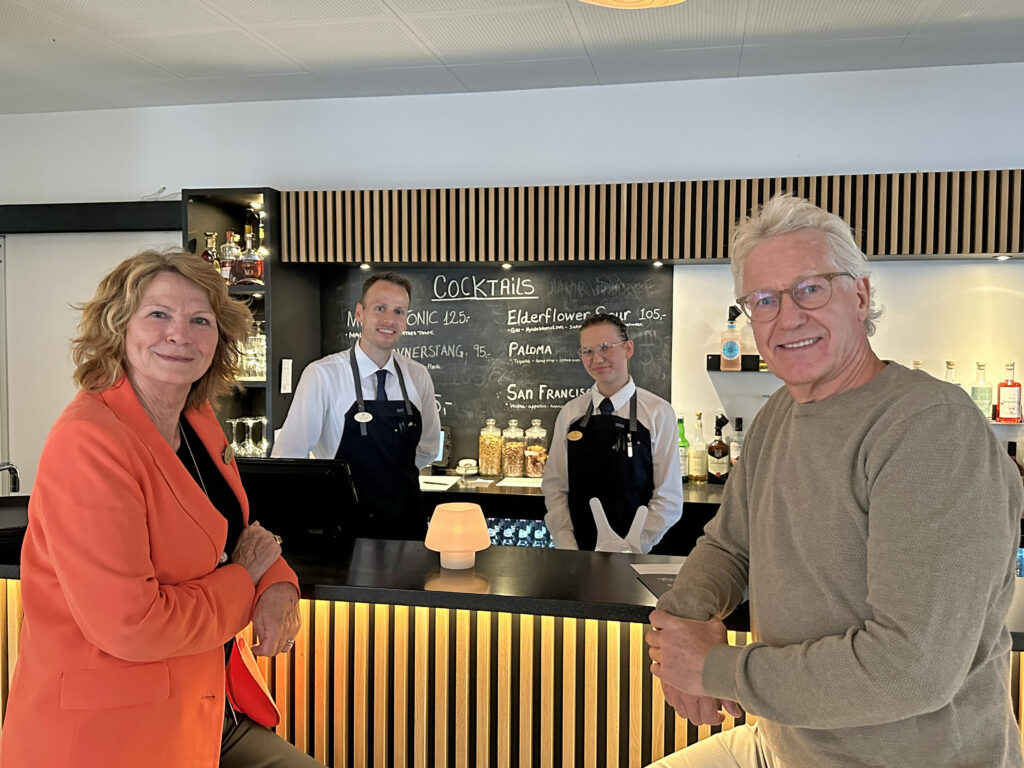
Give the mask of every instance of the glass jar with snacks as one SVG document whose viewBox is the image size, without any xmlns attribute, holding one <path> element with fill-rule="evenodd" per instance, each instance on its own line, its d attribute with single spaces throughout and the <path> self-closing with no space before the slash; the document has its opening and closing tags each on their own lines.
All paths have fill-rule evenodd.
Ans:
<svg viewBox="0 0 1024 768">
<path fill-rule="evenodd" d="M 502 469 L 504 477 L 522 477 L 524 472 L 524 431 L 518 427 L 518 421 L 510 418 L 508 426 L 502 433 L 503 442 L 502 453 Z"/>
<path fill-rule="evenodd" d="M 499 476 L 501 472 L 502 440 L 502 431 L 495 426 L 496 420 L 492 418 L 485 420 L 486 426 L 480 430 L 478 464 L 480 476 L 492 477 Z"/>
<path fill-rule="evenodd" d="M 538 478 L 543 476 L 548 452 L 547 443 L 547 432 L 541 425 L 541 419 L 532 419 L 530 428 L 525 431 L 525 447 L 524 456 L 526 477 Z"/>
</svg>

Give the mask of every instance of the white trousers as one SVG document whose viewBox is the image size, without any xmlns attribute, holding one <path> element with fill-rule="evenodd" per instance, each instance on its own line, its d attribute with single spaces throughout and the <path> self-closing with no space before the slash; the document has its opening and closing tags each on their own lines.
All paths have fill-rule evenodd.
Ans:
<svg viewBox="0 0 1024 768">
<path fill-rule="evenodd" d="M 771 754 L 764 743 L 763 736 L 756 723 L 752 725 L 741 725 L 695 743 L 652 764 L 648 768 L 784 768 Z"/>
</svg>

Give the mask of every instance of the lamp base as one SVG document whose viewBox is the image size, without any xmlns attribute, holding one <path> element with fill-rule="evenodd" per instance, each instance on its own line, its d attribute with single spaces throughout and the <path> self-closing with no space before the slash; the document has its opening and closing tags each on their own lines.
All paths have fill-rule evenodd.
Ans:
<svg viewBox="0 0 1024 768">
<path fill-rule="evenodd" d="M 467 552 L 440 552 L 440 564 L 442 568 L 457 570 L 472 568 L 475 563 L 475 552 L 471 551 Z"/>
</svg>

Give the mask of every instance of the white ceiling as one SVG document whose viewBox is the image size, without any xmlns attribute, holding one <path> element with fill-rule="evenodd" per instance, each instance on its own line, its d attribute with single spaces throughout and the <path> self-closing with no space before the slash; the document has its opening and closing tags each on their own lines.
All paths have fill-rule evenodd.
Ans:
<svg viewBox="0 0 1024 768">
<path fill-rule="evenodd" d="M 612 10 L 570 0 L 0 0 L 0 114 L 250 101 L 472 92 L 783 74 L 1024 61 L 1024 0 L 690 0 L 674 7 L 639 10 Z"/>
</svg>

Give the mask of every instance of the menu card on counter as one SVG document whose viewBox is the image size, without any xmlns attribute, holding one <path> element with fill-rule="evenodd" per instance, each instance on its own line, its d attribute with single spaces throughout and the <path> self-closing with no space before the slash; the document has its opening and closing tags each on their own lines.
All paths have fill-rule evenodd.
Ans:
<svg viewBox="0 0 1024 768">
<path fill-rule="evenodd" d="M 682 563 L 635 563 L 631 566 L 639 573 L 638 578 L 653 595 L 658 598 L 671 589 Z"/>
</svg>

